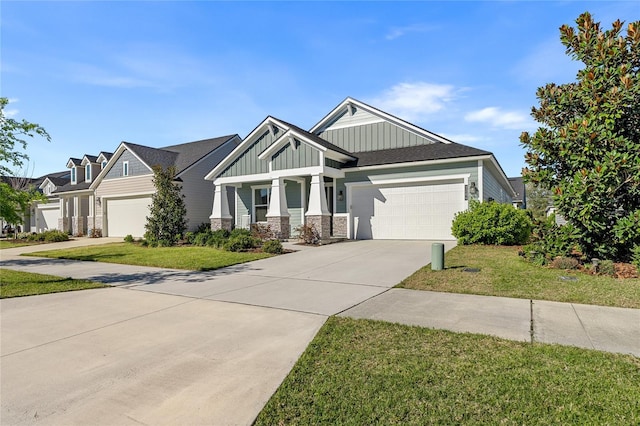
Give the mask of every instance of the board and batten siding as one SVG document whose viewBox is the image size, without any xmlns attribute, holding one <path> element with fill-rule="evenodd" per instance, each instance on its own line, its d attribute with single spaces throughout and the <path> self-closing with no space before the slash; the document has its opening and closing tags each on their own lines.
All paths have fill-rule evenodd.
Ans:
<svg viewBox="0 0 640 426">
<path fill-rule="evenodd" d="M 97 186 L 95 193 L 96 197 L 105 197 L 109 198 L 122 197 L 133 194 L 151 194 L 155 192 L 155 188 L 152 181 L 153 175 L 150 175 L 122 177 L 118 179 L 104 180 Z M 96 216 L 102 215 L 102 207 L 100 203 L 97 203 L 96 208 Z"/>
<path fill-rule="evenodd" d="M 391 168 L 355 171 L 351 172 L 345 168 L 345 178 L 337 180 L 335 191 L 343 191 L 346 195 L 346 187 L 345 183 L 371 181 L 374 176 L 376 180 L 389 180 L 409 178 L 429 178 L 442 176 L 445 180 L 447 176 L 456 175 L 470 175 L 469 181 L 477 181 L 478 177 L 478 168 L 476 161 L 450 163 L 430 165 L 406 166 L 395 168 Z M 346 204 L 347 196 L 341 201 L 337 200 L 336 207 L 336 213 L 347 213 L 347 208 Z"/>
<path fill-rule="evenodd" d="M 496 201 L 500 203 L 512 203 L 512 198 L 509 194 L 508 190 L 501 185 L 487 167 L 483 167 L 483 201 L 487 201 L 491 198 Z"/>
<path fill-rule="evenodd" d="M 128 150 L 124 150 L 120 156 L 115 160 L 113 165 L 104 178 L 104 180 L 123 178 L 123 162 L 128 160 L 128 176 L 153 175 L 153 171 Z"/>
<path fill-rule="evenodd" d="M 320 137 L 335 145 L 353 153 L 415 146 L 434 143 L 432 140 L 419 136 L 396 125 L 386 122 L 382 122 L 335 129 L 329 128 L 319 134 Z"/>
<path fill-rule="evenodd" d="M 233 143 L 226 143 L 200 160 L 178 176 L 182 179 L 182 193 L 185 197 L 184 201 L 187 211 L 187 221 L 188 230 L 193 231 L 202 223 L 209 223 L 213 202 L 214 186 L 211 181 L 204 180 L 204 176 L 209 172 L 237 146 Z"/>
<path fill-rule="evenodd" d="M 271 131 L 267 130 L 247 149 L 224 170 L 219 177 L 232 177 L 264 173 L 268 173 L 268 161 L 259 159 L 258 155 L 274 142 L 282 133 L 283 129 L 278 129 L 274 135 Z"/>
<path fill-rule="evenodd" d="M 320 166 L 319 154 L 318 150 L 304 143 L 296 141 L 296 149 L 294 150 L 289 143 L 285 144 L 281 149 L 272 156 L 272 170 L 281 170 L 314 166 Z"/>
</svg>

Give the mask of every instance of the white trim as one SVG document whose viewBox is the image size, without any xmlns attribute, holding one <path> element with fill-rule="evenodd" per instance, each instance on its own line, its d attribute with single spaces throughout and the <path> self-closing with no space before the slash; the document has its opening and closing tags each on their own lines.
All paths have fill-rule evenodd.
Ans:
<svg viewBox="0 0 640 426">
<path fill-rule="evenodd" d="M 480 202 L 484 201 L 484 189 L 483 168 L 483 160 L 478 160 L 478 191 L 478 199 Z M 470 196 L 469 199 L 471 198 Z"/>
<path fill-rule="evenodd" d="M 85 164 L 84 169 L 85 167 L 85 182 L 91 182 L 92 180 L 92 163 L 88 162 L 90 163 Z M 89 172 L 88 175 L 89 175 L 87 179 L 87 167 Z"/>
<path fill-rule="evenodd" d="M 101 200 L 117 199 L 122 198 L 141 198 L 141 197 L 153 195 L 154 191 L 150 192 L 137 192 L 133 193 L 117 194 L 100 196 Z"/>
<path fill-rule="evenodd" d="M 92 183 L 90 187 L 92 189 L 96 189 L 96 188 L 104 178 L 106 175 L 120 159 L 120 158 L 125 150 L 129 151 L 130 153 L 146 167 L 147 167 L 150 172 L 153 173 L 153 169 L 147 164 L 133 151 L 129 148 L 126 142 L 121 142 L 116 151 L 108 162 L 106 167 L 101 170 Z M 135 175 L 138 176 L 145 176 L 143 175 Z"/>
<path fill-rule="evenodd" d="M 214 154 L 224 146 L 231 142 L 232 142 L 236 139 L 240 140 L 239 136 L 236 134 L 218 146 L 190 165 L 174 177 L 178 178 L 191 169 L 207 159 L 210 155 Z"/>
<path fill-rule="evenodd" d="M 122 177 L 129 177 L 130 175 L 129 165 L 129 161 L 127 160 L 123 160 L 122 163 Z"/>
<path fill-rule="evenodd" d="M 369 105 L 368 105 L 350 97 L 348 97 L 316 124 L 310 131 L 310 133 L 319 133 L 330 127 L 328 124 L 341 113 L 350 105 L 354 105 L 358 108 L 362 109 L 374 115 L 381 117 L 385 120 L 390 122 L 408 131 L 425 138 L 438 140 L 436 141 L 449 144 L 451 143 L 451 141 L 441 136 L 418 127 L 408 122 Z"/>
<path fill-rule="evenodd" d="M 349 156 L 319 144 L 305 135 L 300 133 L 293 129 L 289 129 L 262 152 L 258 156 L 259 160 L 264 160 L 272 156 L 276 151 L 287 143 L 289 143 L 292 138 L 298 140 L 302 143 L 304 143 L 319 151 L 320 153 L 331 152 L 333 160 L 345 162 L 351 160 L 355 160 L 355 157 Z M 325 161 L 321 161 L 322 164 Z"/>
<path fill-rule="evenodd" d="M 78 175 L 77 171 L 77 167 L 75 165 L 71 167 L 70 176 L 70 183 L 73 185 L 77 184 L 77 175 Z"/>
<path fill-rule="evenodd" d="M 269 210 L 269 205 L 271 197 L 271 184 L 266 184 L 264 185 L 254 185 L 250 186 L 251 190 L 252 205 L 250 214 L 251 216 L 251 223 L 268 223 L 266 222 L 257 222 L 256 217 L 256 213 L 255 208 L 256 210 L 255 195 L 255 190 L 260 189 L 268 189 L 267 196 L 267 215 Z"/>
<path fill-rule="evenodd" d="M 487 159 L 493 156 L 491 155 L 482 155 L 484 156 L 462 157 L 458 157 L 449 159 L 427 160 L 412 162 L 404 162 L 398 163 L 377 165 L 365 166 L 342 169 L 347 173 L 355 171 L 360 171 L 375 170 L 407 167 L 412 166 L 421 166 L 456 163 L 467 162 L 472 162 L 478 160 Z"/>
</svg>

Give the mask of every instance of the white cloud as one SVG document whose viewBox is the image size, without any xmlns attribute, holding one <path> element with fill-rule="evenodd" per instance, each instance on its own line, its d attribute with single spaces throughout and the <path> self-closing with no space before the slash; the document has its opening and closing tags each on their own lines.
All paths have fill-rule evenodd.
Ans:
<svg viewBox="0 0 640 426">
<path fill-rule="evenodd" d="M 436 27 L 429 26 L 422 24 L 416 24 L 400 27 L 392 27 L 385 37 L 388 40 L 393 40 L 397 38 L 401 37 L 409 33 L 421 33 L 435 30 Z"/>
<path fill-rule="evenodd" d="M 391 113 L 409 121 L 420 121 L 433 114 L 445 108 L 446 104 L 456 98 L 458 90 L 453 85 L 442 85 L 423 82 L 415 83 L 400 83 L 387 90 L 380 96 L 372 100 L 372 104 L 378 108 Z"/>
<path fill-rule="evenodd" d="M 10 108 L 8 109 L 4 109 L 2 114 L 6 117 L 13 117 L 17 115 L 18 115 L 19 111 L 18 109 L 14 108 Z M 20 100 L 17 98 L 8 98 L 8 105 L 14 104 L 18 102 Z"/>
<path fill-rule="evenodd" d="M 489 107 L 468 113 L 464 117 L 466 121 L 471 122 L 487 123 L 494 127 L 509 129 L 521 129 L 530 127 L 532 122 L 530 118 L 524 113 L 513 111 L 504 111 L 497 107 Z"/>
<path fill-rule="evenodd" d="M 472 143 L 486 140 L 486 138 L 481 136 L 463 133 L 464 134 L 455 134 L 441 133 L 441 137 L 442 136 L 454 142 L 466 144 L 464 143 Z"/>
</svg>

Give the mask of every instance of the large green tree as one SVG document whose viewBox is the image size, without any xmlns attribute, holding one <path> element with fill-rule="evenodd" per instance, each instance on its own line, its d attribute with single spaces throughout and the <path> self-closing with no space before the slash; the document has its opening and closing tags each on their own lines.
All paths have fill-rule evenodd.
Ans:
<svg viewBox="0 0 640 426">
<path fill-rule="evenodd" d="M 27 155 L 24 151 L 27 146 L 26 138 L 42 137 L 50 142 L 50 137 L 44 128 L 37 124 L 24 120 L 19 121 L 5 116 L 5 108 L 9 103 L 9 99 L 0 96 L 0 218 L 10 223 L 19 223 L 27 212 L 31 202 L 42 197 L 35 188 L 21 185 L 12 185 L 12 168 L 17 169 L 21 168 L 28 159 Z"/>
<path fill-rule="evenodd" d="M 179 239 L 186 229 L 186 208 L 180 186 L 175 180 L 175 167 L 164 168 L 157 166 L 153 168 L 154 172 L 154 176 L 153 181 L 156 191 L 152 196 L 152 203 L 150 209 L 150 214 L 147 218 L 146 230 L 145 237 L 151 245 L 170 246 L 174 245 Z"/>
<path fill-rule="evenodd" d="M 561 41 L 571 59 L 584 63 L 575 82 L 560 85 L 552 83 L 538 89 L 539 106 L 533 108 L 532 115 L 542 126 L 532 135 L 524 131 L 520 139 L 527 152 L 525 157 L 528 167 L 523 171 L 527 181 L 551 191 L 556 209 L 576 228 L 580 247 L 586 256 L 616 259 L 627 259 L 633 246 L 640 244 L 640 76 L 640 21 L 625 25 L 617 19 L 609 30 L 603 30 L 586 11 L 576 21 L 577 29 L 564 24 L 560 29 Z"/>
</svg>

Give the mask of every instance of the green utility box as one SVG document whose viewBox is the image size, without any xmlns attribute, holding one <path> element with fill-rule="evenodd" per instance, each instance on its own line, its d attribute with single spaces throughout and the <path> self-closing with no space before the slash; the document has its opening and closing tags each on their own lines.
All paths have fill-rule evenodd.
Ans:
<svg viewBox="0 0 640 426">
<path fill-rule="evenodd" d="M 431 269 L 435 271 L 436 270 L 444 270 L 444 243 L 433 243 L 431 253 Z"/>
</svg>

